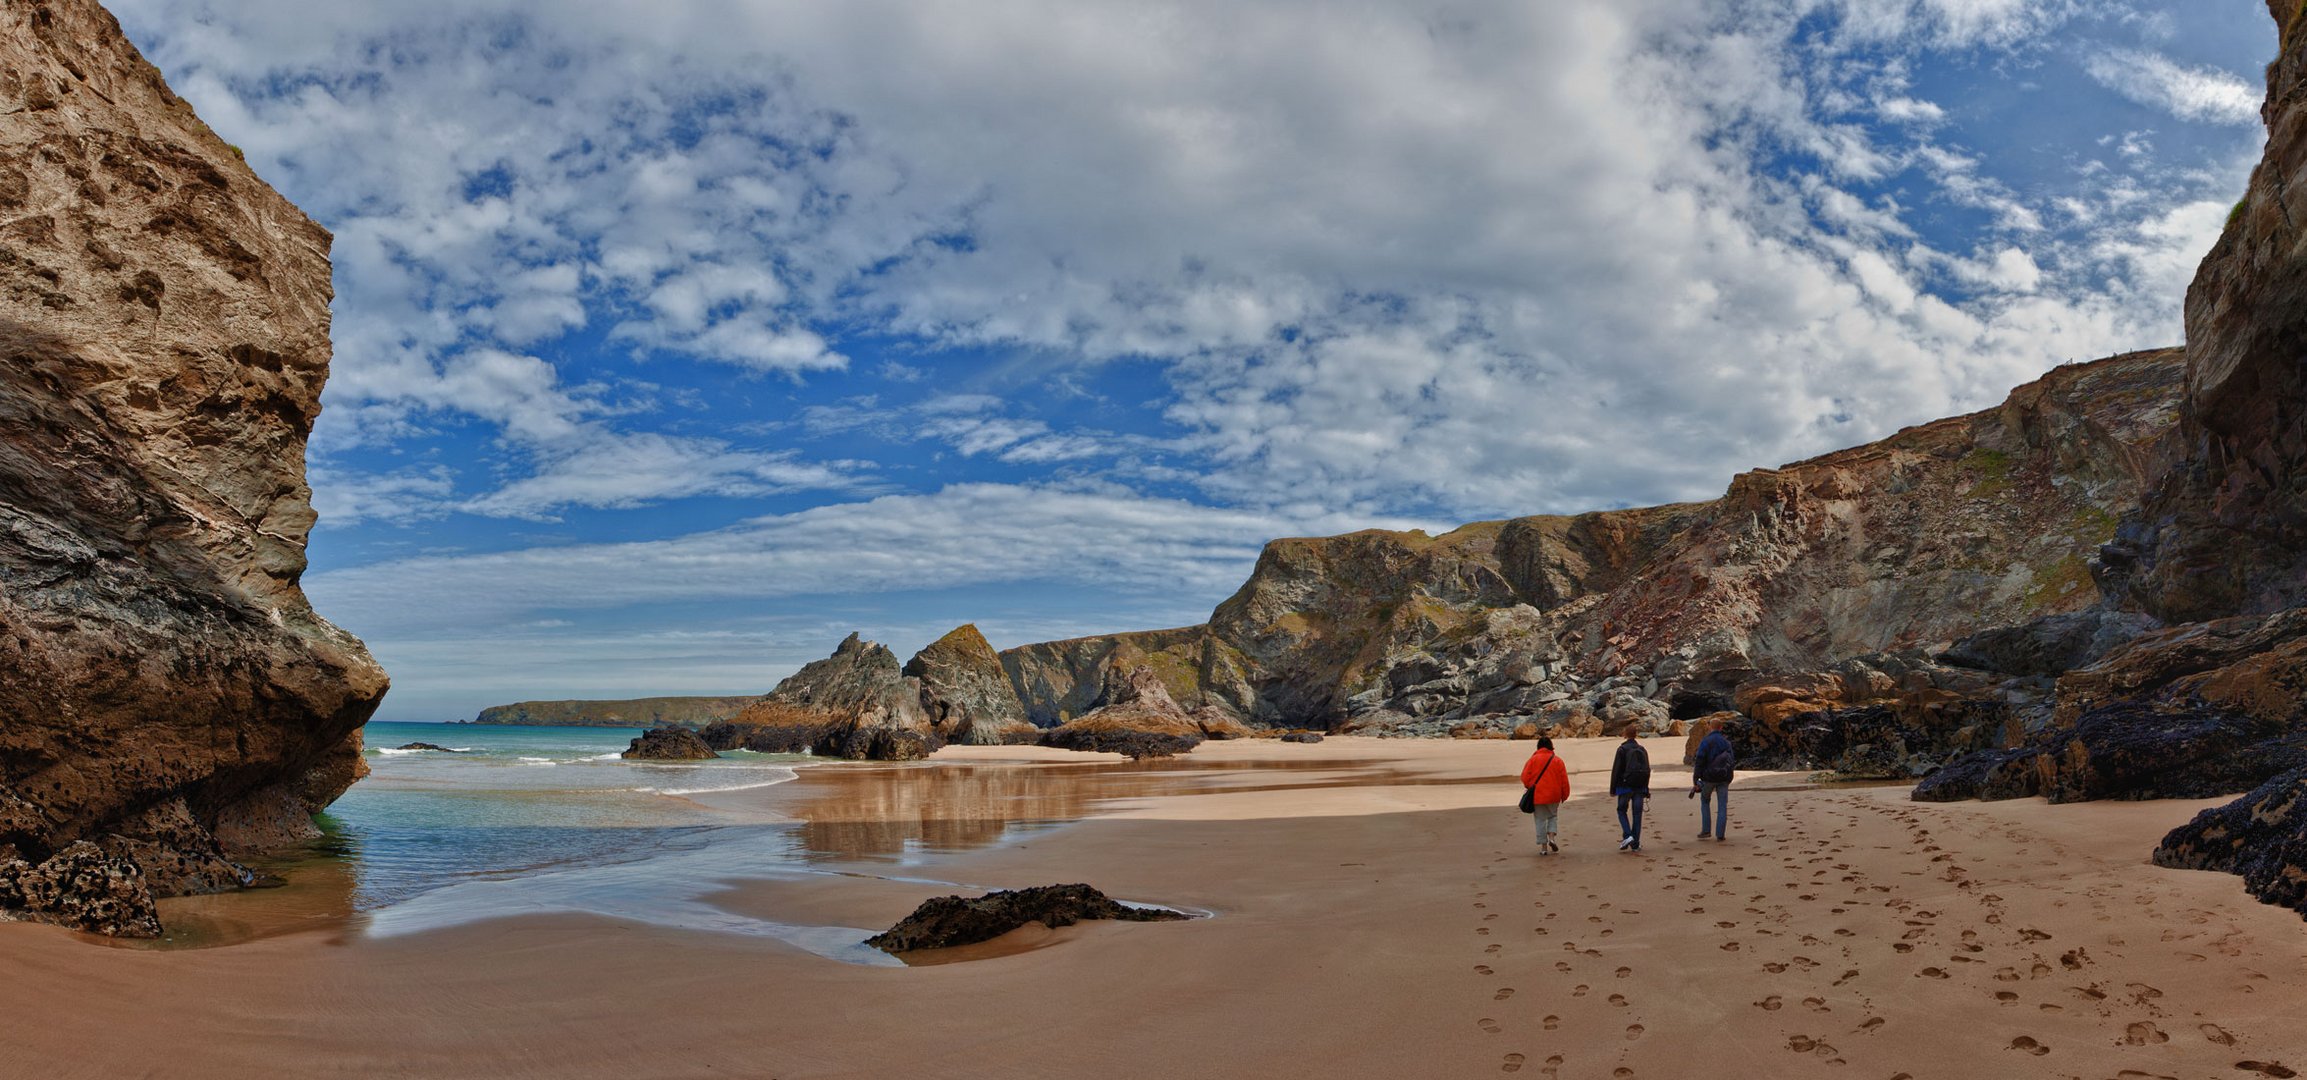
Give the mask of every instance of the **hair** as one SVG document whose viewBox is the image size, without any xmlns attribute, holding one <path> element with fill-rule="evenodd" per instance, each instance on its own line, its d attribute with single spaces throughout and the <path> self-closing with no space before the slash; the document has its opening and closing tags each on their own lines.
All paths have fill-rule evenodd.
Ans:
<svg viewBox="0 0 2307 1080">
<path fill-rule="evenodd" d="M 1633 739 L 1638 737 L 1639 733 L 1639 724 L 1631 722 L 1625 726 L 1623 734 L 1626 738 Z"/>
<path fill-rule="evenodd" d="M 1554 748 L 1550 736 L 1539 736 L 1536 742 L 1536 749 L 1552 750 Z"/>
</svg>

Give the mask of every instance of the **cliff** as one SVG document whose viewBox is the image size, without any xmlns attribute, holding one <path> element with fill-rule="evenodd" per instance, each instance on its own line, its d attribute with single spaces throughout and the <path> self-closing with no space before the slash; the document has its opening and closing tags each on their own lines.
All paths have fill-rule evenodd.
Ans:
<svg viewBox="0 0 2307 1080">
<path fill-rule="evenodd" d="M 628 727 L 648 728 L 662 726 L 701 727 L 733 717 L 758 697 L 703 697 L 663 697 L 617 700 L 577 700 L 527 701 L 483 708 L 471 723 L 485 725 Z"/>
<path fill-rule="evenodd" d="M 29 0 L 0 7 L 0 637 L 0 876 L 33 874 L 62 858 L 111 860 L 80 878 L 161 894 L 232 887 L 245 879 L 233 856 L 314 836 L 311 818 L 360 774 L 360 730 L 388 684 L 359 641 L 317 616 L 298 588 L 312 516 L 302 460 L 329 362 L 330 235 L 270 189 L 172 93 L 101 8 L 88 0 Z M 95 928 L 135 929 L 136 919 L 78 918 L 67 901 L 49 900 L 31 913 Z"/>
<path fill-rule="evenodd" d="M 2185 387 L 2185 357 L 2175 349 L 2130 354 L 2056 369 L 1993 408 L 1908 429 L 1875 443 L 1739 477 L 1713 502 L 1476 523 L 1440 536 L 1370 530 L 1338 537 L 1279 539 L 1267 545 L 1249 579 L 1203 626 L 1020 646 L 1002 655 L 1030 719 L 1044 727 L 1096 707 L 1111 672 L 1150 666 L 1183 707 L 1215 706 L 1257 723 L 1435 734 L 1469 719 L 1598 717 L 1662 728 L 1673 718 L 1730 708 L 1741 685 L 1770 673 L 1816 669 L 1858 656 L 1944 645 L 1977 629 L 2095 608 L 2102 598 L 2088 559 L 2141 497 L 2154 470 L 2157 441 L 2176 425 Z"/>
</svg>

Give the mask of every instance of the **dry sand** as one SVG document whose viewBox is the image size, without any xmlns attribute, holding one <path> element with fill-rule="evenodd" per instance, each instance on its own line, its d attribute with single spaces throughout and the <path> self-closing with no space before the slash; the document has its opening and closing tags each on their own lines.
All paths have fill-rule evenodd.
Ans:
<svg viewBox="0 0 2307 1080">
<path fill-rule="evenodd" d="M 987 818 L 1099 817 L 990 846 L 850 860 L 858 876 L 731 884 L 714 901 L 728 910 L 795 922 L 882 927 L 940 888 L 890 878 L 930 878 L 995 886 L 1087 881 L 1119 897 L 1208 909 L 1218 917 L 1189 923 L 1031 927 L 963 962 L 898 969 L 843 965 L 758 939 L 654 928 L 577 914 L 525 917 L 382 940 L 343 924 L 221 948 L 166 953 L 104 947 L 50 927 L 0 925 L 0 1077 L 412 1076 L 633 1077 L 1471 1077 L 1509 1073 L 1569 1077 L 2254 1077 L 2307 1069 L 2307 921 L 2248 899 L 2232 876 L 2155 869 L 2144 860 L 2156 837 L 2208 803 L 1912 805 L 1901 788 L 1804 789 L 1795 776 L 1746 776 L 1734 787 L 1730 841 L 1699 841 L 1675 742 L 1650 744 L 1660 771 L 1643 854 L 1618 854 L 1611 804 L 1599 795 L 1613 741 L 1569 744 L 1575 796 L 1563 812 L 1565 854 L 1537 856 L 1511 779 L 1529 744 L 1333 739 L 1316 746 L 1217 742 L 1179 766 L 1065 765 L 1002 749 L 947 750 L 937 768 L 814 768 L 800 782 L 740 795 L 828 830 L 863 830 L 890 851 L 950 828 L 981 836 Z"/>
</svg>

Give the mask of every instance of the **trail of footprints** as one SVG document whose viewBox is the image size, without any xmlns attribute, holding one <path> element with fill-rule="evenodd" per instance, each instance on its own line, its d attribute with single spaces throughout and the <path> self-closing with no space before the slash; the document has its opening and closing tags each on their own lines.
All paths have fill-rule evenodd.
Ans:
<svg viewBox="0 0 2307 1080">
<path fill-rule="evenodd" d="M 2053 934 L 2033 927 L 2006 927 L 2002 900 L 1954 854 L 1935 842 L 1932 815 L 1924 809 L 1849 799 L 1826 803 L 1808 818 L 1748 832 L 1761 847 L 1701 849 L 1690 862 L 1672 850 L 1641 869 L 1664 868 L 1662 890 L 1690 903 L 1684 915 L 1720 914 L 1713 922 L 1725 953 L 1767 953 L 1757 966 L 1765 977 L 1787 976 L 1834 990 L 1863 976 L 1848 944 L 1860 931 L 1828 924 L 1861 908 L 1876 908 L 1896 918 L 1898 955 L 1945 955 L 1945 960 L 1917 966 L 1916 980 L 1974 982 L 1965 965 L 1984 965 L 1992 933 L 2029 955 L 2026 966 L 1999 965 L 1989 974 L 1991 1000 L 2004 1007 L 2021 1007 L 2026 997 L 2016 987 L 2088 977 L 2096 963 L 2087 946 L 2058 949 Z M 1949 940 L 1942 931 L 1971 919 L 1950 917 L 1941 899 L 1926 908 L 1836 857 L 1849 847 L 1865 812 L 1885 817 L 1905 832 L 1905 847 L 1922 868 L 1898 872 L 1955 887 L 1952 899 L 1968 906 L 1980 926 L 1962 925 Z M 1839 1001 L 1817 992 L 1793 999 L 1800 1012 L 1788 1012 L 1790 993 L 1769 993 L 1751 1004 L 1765 1014 L 1812 1017 L 1820 1032 L 1786 1031 L 1784 1050 L 1837 1066 L 1848 1062 L 1829 1038 L 1867 1038 L 1888 1026 L 1866 994 L 1847 994 Z M 2157 988 L 2142 983 L 2106 984 L 2088 981 L 2064 988 L 2071 1003 L 2111 1018 L 2116 1008 L 2145 1014 L 2123 1026 L 2124 1046 L 2166 1045 L 2174 1037 Z M 1613 916 L 1639 914 L 1589 892 L 1583 895 L 1596 913 L 1583 919 L 1592 944 L 1564 939 L 1561 950 L 1585 961 L 1605 958 L 1600 942 L 1614 935 Z M 1562 911 L 1554 901 L 1559 874 L 1532 881 L 1533 906 L 1545 912 L 1532 937 L 1550 937 Z M 1594 994 L 1592 983 L 1575 980 L 1581 964 L 1560 958 L 1552 964 L 1563 995 L 1574 1003 Z M 1476 936 L 1488 937 L 1500 913 L 1488 910 L 1486 883 L 1475 882 Z M 1793 875 L 1776 894 L 1761 885 L 1763 876 L 1748 869 L 1772 858 Z M 2299 1075 L 2281 1063 L 2243 1060 L 2233 1066 L 2242 1073 L 2281 1078 Z M 2007 1051 L 2043 1058 L 2056 1049 L 2034 1034 L 2010 1039 Z M 2225 1047 L 2238 1041 L 2227 1029 L 2207 1020 L 2188 1026 L 2207 1043 Z M 1628 1012 L 1621 1045 L 1641 1041 L 1648 1028 Z M 1500 1059 L 1501 1072 L 1517 1073 L 1531 1062 L 1525 1053 L 1509 1052 Z M 2242 953 L 2232 930 L 2207 946 L 2232 957 Z M 1557 1053 L 1539 1062 L 1540 1075 L 1556 1077 L 1568 1059 Z M 1630 995 L 1610 992 L 1602 999 L 1610 1010 L 1632 1010 Z M 2098 919 L 2106 922 L 2104 890 L 2085 890 Z M 1566 1020 L 1551 1011 L 1538 1018 L 1540 1031 L 1558 1031 Z M 1504 1033 L 1501 1021 L 1487 1016 L 1476 1022 L 1486 1034 Z M 2069 1006 L 2038 999 L 2035 1010 L 2049 1016 Z M 2162 942 L 2189 941 L 2199 935 L 2171 929 Z M 1618 964 L 1608 971 L 1614 979 L 1630 979 L 1635 969 Z M 1505 1003 L 1519 992 L 1501 985 L 1491 1000 Z M 1855 1018 L 1838 1022 L 1837 1005 L 1855 1006 Z M 1631 1080 L 1635 1073 L 1621 1061 L 1612 1077 Z M 2208 924 L 2211 912 L 2189 911 L 2193 924 Z M 1490 962 L 1473 967 L 1483 978 L 1497 974 Z M 1483 956 L 1496 959 L 1503 945 L 1484 944 Z M 1822 930 L 1828 937 L 1794 931 L 1798 917 L 1804 928 Z M 2067 854 L 2062 845 L 2047 843 L 2052 858 Z M 2146 1080 L 2154 1074 L 2126 1071 L 2123 1076 Z"/>
<path fill-rule="evenodd" d="M 1637 972 L 1628 965 L 1605 965 L 1604 942 L 1615 934 L 1614 919 L 1641 913 L 1603 900 L 1597 892 L 1583 894 L 1595 914 L 1585 916 L 1577 932 L 1583 939 L 1560 942 L 1562 957 L 1551 962 L 1553 979 L 1546 980 L 1561 1002 L 1561 1011 L 1538 1011 L 1545 1006 L 1532 1006 L 1540 1032 L 1561 1032 L 1568 1023 L 1562 1014 L 1575 1008 L 1608 1010 L 1611 1029 L 1615 1029 L 1620 1047 L 1631 1047 L 1648 1033 L 1630 994 L 1597 988 L 1593 979 L 1632 980 Z M 1532 907 L 1541 913 L 1531 928 L 1532 940 L 1554 937 L 1555 925 L 1567 920 L 1556 899 L 1557 879 L 1537 884 L 1530 894 Z M 1504 943 L 1490 942 L 1482 947 L 1483 960 L 1471 966 L 1475 975 L 1489 981 L 1492 1004 L 1517 1000 L 1520 988 L 1496 984 Z M 1559 1052 L 1535 1062 L 1525 1052 L 1511 1051 L 1499 1057 L 1500 1072 L 1517 1073 L 1535 1064 L 1539 1075 L 1557 1078 L 1569 1059 Z M 1500 912 L 1493 910 L 1489 884 L 1496 871 L 1484 870 L 1482 880 L 1472 883 L 1477 937 L 1490 937 Z M 1476 1027 L 1486 1035 L 1504 1035 L 1510 1023 L 1518 1026 L 1526 1021 L 1487 1015 L 1476 1020 Z M 1613 1080 L 1634 1080 L 1635 1071 L 1622 1060 L 1612 1069 Z M 1592 1012 L 1573 1026 L 1582 1031 L 1594 1025 Z"/>
</svg>

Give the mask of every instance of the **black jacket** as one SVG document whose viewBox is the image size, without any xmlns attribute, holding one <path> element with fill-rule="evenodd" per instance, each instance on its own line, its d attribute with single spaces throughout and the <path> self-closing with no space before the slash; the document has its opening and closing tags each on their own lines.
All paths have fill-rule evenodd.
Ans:
<svg viewBox="0 0 2307 1080">
<path fill-rule="evenodd" d="M 1612 766 L 1610 789 L 1613 794 L 1632 793 L 1649 796 L 1650 766 L 1646 749 L 1636 740 L 1627 740 L 1620 744 Z"/>
</svg>

